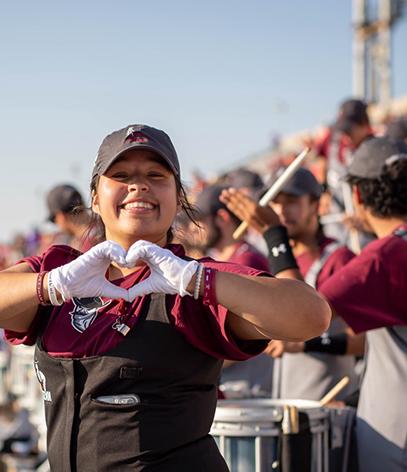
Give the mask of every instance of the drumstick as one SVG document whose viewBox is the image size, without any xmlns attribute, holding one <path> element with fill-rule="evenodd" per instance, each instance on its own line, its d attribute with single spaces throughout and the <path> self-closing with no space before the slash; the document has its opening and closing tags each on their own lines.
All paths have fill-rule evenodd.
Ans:
<svg viewBox="0 0 407 472">
<path fill-rule="evenodd" d="M 324 406 L 328 403 L 333 400 L 334 396 L 335 398 L 339 392 L 345 388 L 347 384 L 348 384 L 350 379 L 349 376 L 345 376 L 320 400 L 320 406 Z"/>
<path fill-rule="evenodd" d="M 284 405 L 283 412 L 283 417 L 281 426 L 283 434 L 299 434 L 299 419 L 298 410 L 296 406 L 292 405 Z"/>
<path fill-rule="evenodd" d="M 345 182 L 342 182 L 342 191 L 345 209 L 345 212 L 349 215 L 354 215 L 355 211 L 353 205 L 352 194 L 350 185 Z M 360 254 L 361 250 L 360 242 L 358 232 L 354 227 L 350 231 L 350 249 L 356 254 Z"/>
<path fill-rule="evenodd" d="M 260 200 L 259 203 L 260 206 L 264 207 L 279 193 L 282 188 L 300 166 L 310 150 L 307 146 L 284 171 L 281 175 L 274 183 Z M 238 240 L 244 233 L 248 227 L 248 222 L 243 221 L 235 231 L 233 234 L 233 239 Z"/>
</svg>

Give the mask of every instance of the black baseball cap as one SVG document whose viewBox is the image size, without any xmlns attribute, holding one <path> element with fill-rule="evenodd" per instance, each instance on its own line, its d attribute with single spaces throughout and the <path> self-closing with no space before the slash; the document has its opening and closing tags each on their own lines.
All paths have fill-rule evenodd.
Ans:
<svg viewBox="0 0 407 472">
<path fill-rule="evenodd" d="M 219 209 L 227 209 L 227 207 L 221 202 L 219 198 L 223 190 L 228 188 L 228 186 L 214 184 L 206 187 L 198 194 L 194 206 L 197 211 L 197 218 L 201 217 L 210 216 L 215 216 Z"/>
<path fill-rule="evenodd" d="M 367 105 L 364 101 L 356 99 L 348 99 L 343 102 L 340 106 L 336 122 L 334 128 L 348 135 L 354 125 L 358 125 L 369 124 L 369 117 L 367 111 Z"/>
<path fill-rule="evenodd" d="M 280 192 L 281 192 L 296 196 L 309 195 L 313 196 L 316 198 L 320 198 L 322 191 L 322 187 L 315 177 L 312 172 L 305 168 L 302 167 L 298 169 L 282 188 Z"/>
<path fill-rule="evenodd" d="M 46 200 L 49 214 L 47 219 L 53 223 L 57 212 L 70 213 L 75 211 L 79 207 L 83 207 L 83 200 L 81 195 L 77 189 L 71 185 L 67 184 L 63 184 L 55 187 L 50 190 L 47 195 Z"/>
<path fill-rule="evenodd" d="M 97 155 L 92 173 L 92 178 L 98 175 L 103 175 L 112 164 L 127 151 L 137 149 L 142 149 L 151 150 L 164 159 L 174 173 L 180 178 L 180 167 L 176 151 L 169 137 L 164 131 L 146 125 L 136 124 L 123 128 L 108 135 L 103 141 L 100 147 Z"/>
<path fill-rule="evenodd" d="M 369 179 L 379 178 L 383 171 L 384 166 L 389 163 L 400 158 L 407 158 L 407 144 L 402 141 L 394 141 L 387 137 L 372 137 L 362 142 L 355 152 L 351 163 L 348 169 L 348 175 Z"/>
<path fill-rule="evenodd" d="M 248 187 L 255 190 L 263 187 L 264 184 L 259 174 L 255 172 L 248 169 L 242 167 L 234 170 L 229 173 L 227 177 L 226 182 L 229 186 L 236 188 Z"/>
</svg>

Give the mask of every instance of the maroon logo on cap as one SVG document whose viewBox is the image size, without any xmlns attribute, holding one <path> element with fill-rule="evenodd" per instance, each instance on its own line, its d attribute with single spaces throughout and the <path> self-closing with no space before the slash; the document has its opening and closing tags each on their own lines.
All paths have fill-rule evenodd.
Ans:
<svg viewBox="0 0 407 472">
<path fill-rule="evenodd" d="M 149 142 L 149 139 L 141 132 L 137 129 L 133 127 L 131 127 L 127 130 L 126 137 L 126 141 L 127 141 L 144 144 Z"/>
</svg>

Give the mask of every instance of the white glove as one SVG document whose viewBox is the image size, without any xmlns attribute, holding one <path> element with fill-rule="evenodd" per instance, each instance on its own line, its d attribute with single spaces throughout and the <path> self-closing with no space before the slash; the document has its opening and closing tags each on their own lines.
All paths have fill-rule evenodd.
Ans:
<svg viewBox="0 0 407 472">
<path fill-rule="evenodd" d="M 133 244 L 127 253 L 126 260 L 128 267 L 133 267 L 138 259 L 145 261 L 150 268 L 151 274 L 147 279 L 137 284 L 129 289 L 129 299 L 133 301 L 136 297 L 154 293 L 179 294 L 182 296 L 191 295 L 187 290 L 188 285 L 198 268 L 199 264 L 197 261 L 186 261 L 173 254 L 171 251 L 149 242 L 140 240 Z"/>
<path fill-rule="evenodd" d="M 126 266 L 126 252 L 120 245 L 113 241 L 104 241 L 83 254 L 73 261 L 50 271 L 52 282 L 56 289 L 62 296 L 65 302 L 74 297 L 78 298 L 95 297 L 99 296 L 109 298 L 123 298 L 128 301 L 128 291 L 111 283 L 106 279 L 105 275 L 108 268 L 113 261 L 122 266 Z"/>
</svg>

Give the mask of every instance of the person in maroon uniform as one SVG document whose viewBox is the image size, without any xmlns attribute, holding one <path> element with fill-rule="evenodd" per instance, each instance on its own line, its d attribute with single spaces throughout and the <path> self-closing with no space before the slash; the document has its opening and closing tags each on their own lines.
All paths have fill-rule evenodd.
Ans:
<svg viewBox="0 0 407 472">
<path fill-rule="evenodd" d="M 318 216 L 319 204 L 322 188 L 312 173 L 304 168 L 299 168 L 287 182 L 269 206 L 262 208 L 255 201 L 236 189 L 229 189 L 223 192 L 221 198 L 231 211 L 263 235 L 269 250 L 269 260 L 272 273 L 278 277 L 287 276 L 284 266 L 276 263 L 282 256 L 293 253 L 295 258 L 288 261 L 297 265 L 301 276 L 306 282 L 317 289 L 327 279 L 351 260 L 355 256 L 350 250 L 336 241 L 325 236 Z M 322 338 L 313 339 L 306 343 L 291 343 L 272 339 L 266 351 L 274 357 L 281 357 L 276 365 L 273 389 L 273 396 L 280 398 L 299 398 L 311 400 L 319 400 L 340 380 L 346 375 L 354 380 L 354 352 L 350 350 L 349 334 L 352 338 L 352 348 L 354 343 L 353 334 L 341 319 L 336 319 Z M 341 393 L 345 396 L 356 386 L 351 383 L 347 391 Z"/>
<path fill-rule="evenodd" d="M 89 215 L 86 209 L 80 192 L 73 186 L 69 184 L 62 184 L 54 187 L 47 193 L 46 201 L 49 215 L 48 220 L 55 224 L 68 239 L 68 245 L 83 252 L 85 252 L 93 246 L 92 238 L 88 231 L 89 227 Z"/>
<path fill-rule="evenodd" d="M 348 181 L 352 186 L 355 209 L 366 230 L 374 233 L 378 239 L 367 245 L 360 254 L 323 283 L 319 290 L 331 304 L 336 312 L 358 333 L 367 332 L 368 346 L 365 369 L 358 406 L 356 426 L 359 467 L 360 472 L 399 472 L 407 470 L 407 415 L 406 400 L 407 378 L 407 306 L 406 302 L 407 280 L 407 145 L 401 141 L 395 142 L 385 138 L 370 138 L 363 142 L 356 152 L 348 171 Z"/>
<path fill-rule="evenodd" d="M 347 208 L 347 187 L 344 183 L 343 178 L 346 174 L 347 167 L 352 160 L 353 153 L 363 141 L 374 135 L 370 123 L 367 104 L 362 100 L 351 98 L 342 102 L 337 113 L 335 124 L 331 127 L 325 138 L 317 144 L 315 149 L 318 159 L 319 173 L 325 191 L 321 198 L 321 208 L 326 213 L 343 213 Z M 345 232 L 343 226 L 336 223 L 332 223 L 325 226 L 326 233 L 351 246 L 355 252 L 359 251 L 359 245 L 369 239 L 368 235 L 359 234 L 356 241 L 355 236 L 355 231 L 352 231 L 353 235 L 351 236 Z M 353 226 L 349 226 L 354 230 Z"/>
<path fill-rule="evenodd" d="M 351 98 L 342 102 L 339 108 L 334 127 L 334 129 L 339 131 L 347 135 L 354 149 L 358 148 L 362 142 L 373 135 L 373 134 L 368 113 L 368 106 L 364 101 L 357 99 Z"/>
<path fill-rule="evenodd" d="M 78 471 L 82 472 L 133 471 L 184 471 L 201 470 L 226 471 L 227 467 L 209 433 L 216 406 L 216 387 L 223 358 L 243 360 L 262 351 L 271 337 L 300 340 L 316 336 L 326 329 L 330 319 L 330 307 L 313 289 L 297 281 L 273 279 L 267 273 L 240 266 L 217 262 L 208 258 L 195 260 L 185 256 L 182 246 L 171 244 L 172 224 L 178 211 L 191 212 L 180 179 L 180 168 L 176 152 L 169 138 L 163 131 L 143 125 L 131 125 L 107 136 L 100 147 L 92 175 L 92 207 L 101 242 L 83 254 L 67 246 L 53 246 L 41 256 L 28 258 L 0 274 L 0 326 L 6 329 L 7 338 L 14 343 L 35 344 L 35 370 L 43 391 L 48 432 L 48 452 L 51 469 L 59 472 Z"/>
<path fill-rule="evenodd" d="M 195 207 L 198 211 L 197 216 L 201 227 L 195 240 L 196 244 L 200 247 L 204 254 L 210 254 L 217 260 L 238 264 L 262 271 L 269 271 L 268 259 L 245 239 L 237 241 L 233 238 L 233 234 L 241 222 L 219 199 L 222 192 L 226 187 L 215 184 L 206 187 L 196 198 Z M 228 360 L 224 362 L 220 383 L 220 388 L 226 396 L 240 397 L 261 396 L 270 396 L 272 390 L 273 368 L 273 360 L 266 354 L 261 354 L 243 362 Z M 244 176 L 245 181 L 254 174 L 242 174 L 233 174 L 236 178 Z M 191 223 L 191 234 L 193 228 Z"/>
<path fill-rule="evenodd" d="M 225 204 L 220 201 L 220 195 L 227 187 L 220 185 L 214 184 L 206 187 L 202 192 L 197 195 L 195 205 L 200 226 L 196 231 L 195 244 L 203 251 L 212 255 L 218 260 L 236 263 L 242 265 L 248 266 L 260 270 L 269 271 L 268 259 L 254 247 L 244 239 L 237 241 L 233 238 L 233 234 L 242 221 L 228 210 Z M 191 224 L 191 232 L 194 230 L 193 225 Z"/>
</svg>

